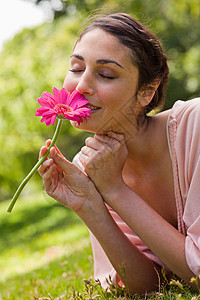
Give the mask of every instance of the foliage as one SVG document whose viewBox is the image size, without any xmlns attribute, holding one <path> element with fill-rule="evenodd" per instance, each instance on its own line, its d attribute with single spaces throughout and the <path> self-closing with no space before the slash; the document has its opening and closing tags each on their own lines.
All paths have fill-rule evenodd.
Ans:
<svg viewBox="0 0 200 300">
<path fill-rule="evenodd" d="M 93 272 L 92 252 L 90 242 L 88 229 L 78 217 L 70 210 L 60 205 L 55 201 L 41 192 L 31 193 L 26 193 L 22 198 L 13 214 L 7 214 L 6 209 L 8 205 L 8 201 L 0 202 L 0 229 L 1 233 L 0 240 L 0 264 L 1 268 L 0 279 L 0 299 L 35 299 L 43 296 L 47 296 L 46 291 L 56 297 L 60 295 L 73 286 L 77 290 L 82 288 L 82 279 L 91 277 Z"/>
<path fill-rule="evenodd" d="M 49 0 L 36 0 L 36 3 L 48 2 L 55 14 L 55 18 L 56 18 L 64 14 L 68 15 L 73 14 L 77 11 L 83 13 L 91 13 L 94 9 L 98 8 L 124 11 L 131 14 L 145 23 L 160 37 L 167 52 L 170 62 L 171 79 L 167 93 L 167 101 L 164 109 L 170 108 L 173 102 L 178 99 L 187 99 L 193 97 L 199 96 L 200 92 L 199 63 L 200 65 L 200 46 L 199 42 L 200 38 L 200 4 L 199 0 L 154 0 L 153 6 L 151 0 L 125 0 L 66 0 L 59 0 L 55 1 Z"/>
<path fill-rule="evenodd" d="M 71 52 L 79 30 L 82 29 L 82 20 L 95 8 L 100 8 L 124 11 L 131 14 L 141 21 L 157 35 L 161 41 L 169 58 L 170 72 L 170 81 L 166 93 L 166 103 L 164 109 L 170 108 L 177 99 L 186 100 L 200 95 L 200 78 L 199 74 L 200 56 L 200 5 L 198 0 L 154 0 L 153 6 L 151 0 L 102 0 L 68 0 L 63 2 L 68 8 L 67 13 L 54 21 L 31 30 L 25 29 L 12 40 L 6 44 L 0 56 L 0 130 L 1 134 L 0 145 L 1 149 L 0 158 L 1 162 L 0 175 L 0 198 L 5 199 L 11 196 L 18 185 L 35 163 L 37 159 L 39 149 L 46 139 L 52 137 L 54 128 L 46 126 L 40 123 L 39 118 L 33 118 L 38 105 L 35 101 L 45 89 L 51 93 L 53 85 L 61 89 L 68 65 L 68 58 Z M 57 144 L 70 160 L 81 146 L 87 134 L 74 129 L 66 123 L 62 130 L 62 134 Z M 55 7 L 60 1 L 44 0 Z M 40 178 L 35 175 L 35 179 Z"/>
<path fill-rule="evenodd" d="M 142 298 L 136 295 L 132 295 L 124 288 L 120 288 L 115 286 L 108 281 L 109 288 L 106 291 L 102 289 L 99 281 L 92 280 L 93 269 L 92 252 L 90 242 L 88 229 L 76 215 L 68 209 L 63 207 L 46 195 L 41 196 L 41 192 L 36 192 L 29 191 L 22 198 L 17 207 L 14 214 L 6 214 L 6 209 L 9 201 L 0 203 L 0 230 L 1 234 L 0 239 L 0 263 L 1 267 L 0 280 L 0 299 L 13 300 L 38 300 L 67 299 L 84 300 L 97 299 L 101 300 L 116 299 L 151 299 L 180 300 L 188 299 L 195 300 L 200 299 L 200 294 L 195 293 L 184 284 L 174 279 L 170 284 L 166 281 L 164 285 L 160 286 L 159 290 Z"/>
<path fill-rule="evenodd" d="M 45 11 L 47 7 L 48 8 L 47 13 L 47 17 L 50 19 L 56 19 L 64 15 L 72 15 L 76 13 L 78 11 L 83 13 L 92 11 L 98 7 L 103 5 L 109 1 L 107 0 L 46 0 L 34 0 L 35 4 L 40 4 L 43 6 Z M 28 0 L 31 1 L 33 0 Z"/>
<path fill-rule="evenodd" d="M 1 134 L 0 145 L 1 149 L 0 158 L 1 163 L 0 174 L 0 193 L 1 199 L 8 197 L 14 192 L 17 186 L 32 168 L 38 158 L 38 154 L 40 147 L 44 144 L 46 139 L 52 138 L 55 126 L 46 127 L 45 123 L 41 124 L 39 117 L 34 117 L 36 110 L 39 106 L 36 101 L 44 90 L 51 92 L 53 87 L 61 88 L 67 71 L 67 67 L 68 57 L 71 52 L 75 39 L 74 30 L 77 28 L 78 20 L 65 19 L 57 21 L 51 24 L 45 24 L 37 28 L 31 30 L 25 29 L 12 40 L 6 44 L 3 51 L 0 55 L 0 130 Z M 65 121 L 62 127 L 62 133 L 58 142 L 59 146 L 66 156 L 70 159 L 78 152 L 85 135 L 79 131 L 72 128 L 68 121 Z"/>
</svg>

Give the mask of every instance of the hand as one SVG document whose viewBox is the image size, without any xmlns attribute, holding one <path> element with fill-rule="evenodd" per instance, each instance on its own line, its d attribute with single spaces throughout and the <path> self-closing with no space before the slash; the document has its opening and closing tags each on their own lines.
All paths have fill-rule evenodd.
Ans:
<svg viewBox="0 0 200 300">
<path fill-rule="evenodd" d="M 79 159 L 83 166 L 85 171 L 89 177 L 94 183 L 99 192 L 103 196 L 113 191 L 116 191 L 120 186 L 124 184 L 122 176 L 122 170 L 126 160 L 128 152 L 125 144 L 124 135 L 112 132 L 108 132 L 107 135 L 100 135 L 96 134 L 93 138 L 91 137 L 87 138 L 85 142 L 86 146 L 82 147 Z"/>
<path fill-rule="evenodd" d="M 99 209 L 98 205 L 104 205 L 101 197 L 91 180 L 72 163 L 65 158 L 64 157 L 56 146 L 53 146 L 50 151 L 50 158 L 47 158 L 38 170 L 43 179 L 45 189 L 48 195 L 52 197 L 63 205 L 71 209 L 77 213 L 81 211 L 87 211 L 89 214 L 91 210 L 97 210 Z M 49 145 L 51 141 L 49 139 L 47 142 L 47 147 L 42 147 L 39 156 L 42 157 L 46 152 Z"/>
</svg>

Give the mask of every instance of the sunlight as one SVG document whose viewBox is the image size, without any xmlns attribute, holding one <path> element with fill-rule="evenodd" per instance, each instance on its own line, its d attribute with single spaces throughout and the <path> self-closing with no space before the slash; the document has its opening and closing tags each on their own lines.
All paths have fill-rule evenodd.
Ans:
<svg viewBox="0 0 200 300">
<path fill-rule="evenodd" d="M 5 41 L 13 38 L 15 34 L 19 33 L 23 28 L 29 28 L 41 24 L 45 21 L 45 16 L 43 11 L 41 7 L 34 4 L 28 1 L 18 0 L 8 0 L 6 1 L 1 1 L 0 8 L 0 26 L 1 30 L 0 35 L 0 51 Z"/>
</svg>

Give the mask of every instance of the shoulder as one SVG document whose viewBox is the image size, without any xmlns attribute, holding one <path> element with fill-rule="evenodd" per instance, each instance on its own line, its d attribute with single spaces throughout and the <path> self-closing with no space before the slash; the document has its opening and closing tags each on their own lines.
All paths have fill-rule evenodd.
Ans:
<svg viewBox="0 0 200 300">
<path fill-rule="evenodd" d="M 200 147 L 200 136 L 199 132 L 200 124 L 200 98 L 196 98 L 186 101 L 182 101 L 180 100 L 175 103 L 170 112 L 167 123 L 168 133 L 171 138 L 171 142 L 175 143 L 176 140 L 176 145 L 181 145 L 181 149 L 185 144 L 184 148 L 193 146 L 195 149 Z"/>
<path fill-rule="evenodd" d="M 188 189 L 191 185 L 192 180 L 197 173 L 197 175 L 199 181 L 200 167 L 200 130 L 199 132 L 200 124 L 200 98 L 196 98 L 191 100 L 185 101 L 177 101 L 172 108 L 171 113 L 169 117 L 168 127 L 168 134 L 169 146 L 172 158 L 176 163 L 178 169 L 179 183 L 183 191 L 183 199 L 187 195 Z"/>
<path fill-rule="evenodd" d="M 170 112 L 169 119 L 170 120 L 176 119 L 174 120 L 176 120 L 178 124 L 182 122 L 183 121 L 193 120 L 194 122 L 194 118 L 200 120 L 200 98 L 195 98 L 190 100 L 184 101 L 180 100 L 176 101 L 172 108 Z"/>
<path fill-rule="evenodd" d="M 182 179 L 179 178 L 179 182 L 185 182 L 185 175 L 187 174 L 187 179 L 190 183 L 196 168 L 200 155 L 200 130 L 199 132 L 200 124 L 200 98 L 196 98 L 191 100 L 185 101 L 177 101 L 171 109 L 167 124 L 167 135 L 169 148 L 172 159 L 175 162 L 174 167 L 177 164 L 179 172 L 179 175 Z M 183 187 L 185 183 L 182 183 Z"/>
</svg>

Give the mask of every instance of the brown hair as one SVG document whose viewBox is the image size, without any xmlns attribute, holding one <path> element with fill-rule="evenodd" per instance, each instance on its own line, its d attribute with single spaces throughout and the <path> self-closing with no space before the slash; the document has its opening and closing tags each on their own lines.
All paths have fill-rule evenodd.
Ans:
<svg viewBox="0 0 200 300">
<path fill-rule="evenodd" d="M 112 35 L 117 38 L 120 42 L 131 50 L 132 54 L 132 60 L 134 65 L 138 67 L 139 73 L 138 92 L 143 85 L 143 87 L 147 86 L 156 80 L 160 80 L 160 84 L 152 100 L 149 104 L 145 109 L 144 113 L 145 115 L 153 109 L 158 107 L 162 107 L 164 103 L 164 89 L 168 81 L 168 77 L 169 69 L 167 63 L 167 58 L 163 51 L 160 43 L 158 40 L 146 27 L 131 16 L 127 14 L 123 13 L 116 13 L 97 17 L 93 21 L 82 33 L 77 41 L 78 42 L 80 41 L 83 35 L 95 28 L 99 28 Z"/>
</svg>

